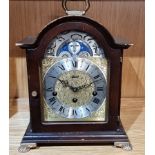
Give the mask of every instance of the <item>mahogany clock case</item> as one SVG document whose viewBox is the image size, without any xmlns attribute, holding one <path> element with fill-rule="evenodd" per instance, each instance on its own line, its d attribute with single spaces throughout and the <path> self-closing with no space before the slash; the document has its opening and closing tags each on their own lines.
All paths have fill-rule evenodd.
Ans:
<svg viewBox="0 0 155 155">
<path fill-rule="evenodd" d="M 131 44 L 123 43 L 116 43 L 110 33 L 101 25 L 92 19 L 81 16 L 66 16 L 53 21 L 46 26 L 39 34 L 36 38 L 28 37 L 21 41 L 16 44 L 26 50 L 27 69 L 28 75 L 29 102 L 30 110 L 30 123 L 23 138 L 22 143 L 32 143 L 42 144 L 48 143 L 52 144 L 77 143 L 112 143 L 121 141 L 122 142 L 128 142 L 128 138 L 121 124 L 120 115 L 120 108 L 121 86 L 121 82 L 123 50 L 129 48 Z M 59 34 L 65 31 L 71 31 L 69 30 L 80 31 L 85 32 L 93 36 L 98 43 L 104 50 L 107 61 L 108 59 L 109 82 L 108 105 L 108 121 L 106 122 L 99 121 L 83 122 L 55 122 L 48 124 L 43 124 L 41 120 L 41 107 L 40 92 L 39 69 L 41 61 L 44 57 L 44 53 L 47 47 L 51 40 Z M 38 94 L 35 96 L 32 95 L 34 91 Z"/>
</svg>

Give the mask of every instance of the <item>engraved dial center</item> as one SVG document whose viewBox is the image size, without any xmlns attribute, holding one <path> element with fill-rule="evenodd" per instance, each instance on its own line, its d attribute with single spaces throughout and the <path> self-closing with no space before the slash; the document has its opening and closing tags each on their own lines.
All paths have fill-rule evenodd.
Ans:
<svg viewBox="0 0 155 155">
<path fill-rule="evenodd" d="M 80 71 L 76 70 L 78 71 L 70 71 L 63 74 L 58 78 L 65 81 L 68 81 L 68 86 L 63 86 L 59 80 L 57 81 L 55 87 L 55 91 L 58 92 L 57 95 L 58 100 L 63 103 L 69 106 L 75 107 L 83 105 L 89 102 L 90 102 L 91 98 L 92 98 L 92 94 L 94 90 L 95 89 L 94 84 L 92 80 L 89 76 L 89 75 L 84 72 Z M 89 84 L 92 83 L 89 87 L 80 89 L 80 86 Z"/>
</svg>

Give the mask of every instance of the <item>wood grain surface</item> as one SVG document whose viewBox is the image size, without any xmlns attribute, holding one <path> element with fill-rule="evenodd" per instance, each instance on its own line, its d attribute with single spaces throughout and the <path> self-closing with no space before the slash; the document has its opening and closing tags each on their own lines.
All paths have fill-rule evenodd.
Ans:
<svg viewBox="0 0 155 155">
<path fill-rule="evenodd" d="M 104 155 L 102 154 L 109 155 L 144 155 L 144 98 L 122 98 L 121 117 L 123 124 L 128 135 L 132 145 L 133 145 L 133 150 L 130 152 L 123 151 L 123 150 L 119 148 L 115 148 L 111 146 L 106 146 L 102 145 L 98 146 L 53 146 L 39 147 L 36 149 L 29 151 L 31 152 L 26 153 L 26 155 L 45 155 L 43 154 L 50 155 L 93 155 Z M 20 99 L 16 100 L 9 100 L 11 101 L 10 106 L 10 155 L 17 155 L 22 154 L 17 152 L 17 150 L 28 123 L 29 121 L 28 103 L 28 99 Z"/>
<path fill-rule="evenodd" d="M 119 37 L 124 38 L 128 40 L 132 43 L 135 45 L 126 51 L 124 56 L 122 88 L 122 97 L 144 97 L 144 1 L 140 1 L 134 0 L 130 1 L 114 0 L 106 1 L 96 0 L 92 0 L 90 8 L 86 15 L 94 19 L 106 27 L 110 31 L 112 35 Z M 25 55 L 24 51 L 15 46 L 15 42 L 20 40 L 29 35 L 35 36 L 39 32 L 40 32 L 47 23 L 56 18 L 65 15 L 64 11 L 61 6 L 61 0 L 41 1 L 37 0 L 29 1 L 10 1 L 10 98 L 24 98 L 28 96 L 27 87 L 27 75 Z M 69 8 L 73 8 L 82 9 L 84 6 L 84 2 L 80 1 L 81 2 L 70 2 L 68 5 Z"/>
</svg>

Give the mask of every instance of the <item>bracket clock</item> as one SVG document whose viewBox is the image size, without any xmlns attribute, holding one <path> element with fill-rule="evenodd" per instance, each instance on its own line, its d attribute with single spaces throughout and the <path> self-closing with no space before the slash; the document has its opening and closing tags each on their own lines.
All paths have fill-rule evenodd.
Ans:
<svg viewBox="0 0 155 155">
<path fill-rule="evenodd" d="M 74 11 L 68 10 L 66 6 L 67 0 L 63 0 L 62 5 L 68 16 L 61 17 L 51 22 L 40 32 L 36 38 L 28 37 L 23 40 L 16 43 L 16 45 L 26 50 L 26 54 L 28 78 L 29 101 L 30 113 L 30 122 L 21 143 L 18 151 L 25 152 L 39 145 L 64 145 L 68 144 L 72 145 L 97 144 L 110 144 L 128 150 L 132 150 L 127 136 L 122 126 L 120 118 L 121 77 L 122 70 L 123 50 L 129 48 L 131 44 L 116 42 L 106 28 L 90 18 L 83 16 L 90 6 L 88 0 L 86 0 L 86 7 L 85 11 Z"/>
</svg>

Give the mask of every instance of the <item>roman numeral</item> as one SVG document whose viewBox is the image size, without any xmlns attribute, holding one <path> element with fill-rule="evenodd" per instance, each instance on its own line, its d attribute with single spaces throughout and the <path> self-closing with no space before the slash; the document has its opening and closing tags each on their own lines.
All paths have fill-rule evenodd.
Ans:
<svg viewBox="0 0 155 155">
<path fill-rule="evenodd" d="M 64 113 L 65 108 L 62 106 L 61 106 L 59 110 L 59 111 Z"/>
<path fill-rule="evenodd" d="M 51 75 L 47 77 L 55 78 L 57 78 Z"/>
<path fill-rule="evenodd" d="M 62 70 L 65 70 L 65 68 L 62 64 L 61 66 L 57 66 Z"/>
<path fill-rule="evenodd" d="M 89 110 L 86 106 L 86 110 L 89 112 L 90 112 L 90 108 Z"/>
<path fill-rule="evenodd" d="M 49 104 L 53 106 L 56 102 L 57 101 L 55 101 L 54 101 Z"/>
<path fill-rule="evenodd" d="M 72 61 L 72 64 L 74 68 L 77 68 L 78 64 L 78 62 L 76 61 Z"/>
<path fill-rule="evenodd" d="M 88 65 L 85 70 L 87 71 L 90 66 L 91 65 Z"/>
<path fill-rule="evenodd" d="M 96 79 L 100 77 L 100 75 L 97 75 L 93 78 Z"/>
<path fill-rule="evenodd" d="M 77 111 L 73 109 L 72 114 L 73 115 L 77 115 Z"/>
<path fill-rule="evenodd" d="M 101 101 L 97 98 L 94 98 L 93 102 L 97 104 Z"/>
<path fill-rule="evenodd" d="M 53 102 L 57 100 L 55 99 L 57 98 L 53 97 L 48 100 L 51 102 Z"/>
<path fill-rule="evenodd" d="M 97 91 L 103 91 L 104 90 L 103 87 L 97 87 Z"/>
<path fill-rule="evenodd" d="M 47 91 L 52 91 L 53 89 L 53 87 L 50 87 L 45 90 Z"/>
</svg>

